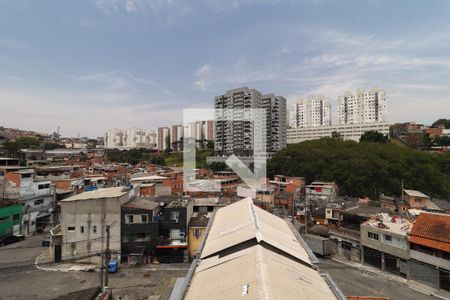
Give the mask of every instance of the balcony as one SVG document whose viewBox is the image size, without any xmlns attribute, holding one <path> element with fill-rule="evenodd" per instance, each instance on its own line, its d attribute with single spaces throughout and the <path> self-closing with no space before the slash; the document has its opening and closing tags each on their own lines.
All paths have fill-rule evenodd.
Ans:
<svg viewBox="0 0 450 300">
<path fill-rule="evenodd" d="M 339 227 L 341 228 L 330 228 L 329 231 L 330 234 L 334 234 L 334 235 L 346 237 L 351 239 L 360 240 L 360 231 Z"/>
</svg>

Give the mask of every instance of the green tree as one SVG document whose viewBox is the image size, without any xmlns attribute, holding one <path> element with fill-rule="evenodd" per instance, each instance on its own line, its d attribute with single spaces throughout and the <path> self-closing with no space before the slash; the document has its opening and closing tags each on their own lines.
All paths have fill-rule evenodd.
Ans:
<svg viewBox="0 0 450 300">
<path fill-rule="evenodd" d="M 331 138 L 338 140 L 343 140 L 343 139 L 342 135 L 338 132 L 337 131 L 333 131 L 331 134 Z"/>
<path fill-rule="evenodd" d="M 228 166 L 223 162 L 212 162 L 208 164 L 207 163 L 207 168 L 215 172 L 220 171 L 224 171 L 228 169 Z"/>
<path fill-rule="evenodd" d="M 437 154 L 415 150 L 392 143 L 358 143 L 351 141 L 342 141 L 330 138 L 319 139 L 290 145 L 286 148 L 276 153 L 268 163 L 268 175 L 282 174 L 290 176 L 303 176 L 308 183 L 317 180 L 334 181 L 338 184 L 340 191 L 343 195 L 359 197 L 364 196 L 375 197 L 381 193 L 388 195 L 401 195 L 401 181 L 404 180 L 405 187 L 419 190 L 433 197 L 450 197 L 450 154 L 446 153 Z"/>
<path fill-rule="evenodd" d="M 446 129 L 450 129 L 450 119 L 446 119 L 442 118 L 443 119 L 439 119 L 435 121 L 432 125 L 432 127 L 438 127 L 439 125 L 443 125 Z"/>
<path fill-rule="evenodd" d="M 433 141 L 433 143 L 439 146 L 450 146 L 450 137 L 448 136 L 439 136 L 441 137 L 436 137 Z"/>
<path fill-rule="evenodd" d="M 4 141 L 3 147 L 6 151 L 9 157 L 15 158 L 18 157 L 18 152 L 20 149 L 20 148 L 17 142 L 13 141 L 6 141 L 5 143 Z"/>
<path fill-rule="evenodd" d="M 40 146 L 40 142 L 38 138 L 31 136 L 27 136 L 23 137 L 20 137 L 15 140 L 19 147 L 19 149 L 37 148 Z"/>
<path fill-rule="evenodd" d="M 45 150 L 53 150 L 61 147 L 62 146 L 57 143 L 50 142 L 46 142 L 42 145 L 42 149 Z"/>
<path fill-rule="evenodd" d="M 381 133 L 377 131 L 368 131 L 361 135 L 360 142 L 364 142 L 383 143 L 387 143 L 388 141 L 388 136 Z"/>
</svg>

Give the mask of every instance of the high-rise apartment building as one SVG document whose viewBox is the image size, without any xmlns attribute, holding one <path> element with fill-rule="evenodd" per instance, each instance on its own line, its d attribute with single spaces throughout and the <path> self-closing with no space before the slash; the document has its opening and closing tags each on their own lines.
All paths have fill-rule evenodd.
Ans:
<svg viewBox="0 0 450 300">
<path fill-rule="evenodd" d="M 234 154 L 238 156 L 252 156 L 255 150 L 254 143 L 254 133 L 257 127 L 261 127 L 266 134 L 266 138 L 267 152 L 274 152 L 286 147 L 286 99 L 280 96 L 276 96 L 272 94 L 264 95 L 260 92 L 254 89 L 250 89 L 246 87 L 228 90 L 224 95 L 215 97 L 215 149 L 216 155 L 229 155 Z M 249 109 L 265 109 L 266 113 L 266 124 L 258 124 L 259 120 L 254 120 Z"/>
<path fill-rule="evenodd" d="M 386 105 L 386 94 L 383 90 L 376 88 L 369 91 L 359 90 L 356 93 L 348 92 L 338 98 L 339 106 L 339 125 L 352 124 L 362 124 L 367 123 L 382 122 L 386 121 L 387 108 Z"/>
<path fill-rule="evenodd" d="M 181 125 L 172 125 L 171 130 L 170 138 L 170 142 L 172 150 L 176 151 L 180 151 L 182 148 L 181 142 L 182 143 L 183 142 L 184 132 L 184 127 Z"/>
<path fill-rule="evenodd" d="M 157 148 L 159 151 L 163 151 L 170 148 L 170 129 L 167 127 L 159 127 L 157 133 Z"/>
<path fill-rule="evenodd" d="M 150 130 L 134 128 L 130 129 L 115 129 L 111 129 L 106 131 L 104 138 L 104 142 L 105 148 L 127 149 L 136 148 L 156 148 L 156 134 Z"/>
<path fill-rule="evenodd" d="M 304 128 L 326 126 L 331 126 L 331 103 L 329 99 L 323 96 L 310 96 L 306 99 L 300 99 L 294 104 L 290 119 L 291 123 L 291 127 L 296 128 Z"/>
</svg>

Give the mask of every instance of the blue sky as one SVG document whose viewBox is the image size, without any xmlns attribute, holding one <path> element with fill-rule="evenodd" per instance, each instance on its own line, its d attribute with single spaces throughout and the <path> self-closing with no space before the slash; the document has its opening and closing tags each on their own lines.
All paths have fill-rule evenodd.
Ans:
<svg viewBox="0 0 450 300">
<path fill-rule="evenodd" d="M 51 132 L 59 125 L 64 136 L 86 135 L 93 137 L 102 135 L 107 128 L 120 127 L 156 128 L 182 122 L 182 108 L 212 108 L 213 97 L 231 88 L 245 86 L 284 96 L 290 101 L 313 94 L 328 95 L 336 104 L 337 96 L 346 91 L 377 86 L 387 90 L 390 122 L 413 121 L 429 123 L 440 117 L 450 117 L 450 1 L 312 0 L 199 0 L 195 1 L 181 0 L 0 0 L 0 125 Z"/>
</svg>

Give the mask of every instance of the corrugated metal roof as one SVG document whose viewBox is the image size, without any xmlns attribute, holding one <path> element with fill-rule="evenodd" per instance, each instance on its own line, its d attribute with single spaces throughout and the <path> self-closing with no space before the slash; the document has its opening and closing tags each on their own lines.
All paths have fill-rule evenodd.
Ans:
<svg viewBox="0 0 450 300">
<path fill-rule="evenodd" d="M 95 199 L 108 198 L 119 197 L 127 193 L 128 193 L 128 191 L 124 191 L 124 187 L 112 187 L 108 188 L 103 188 L 92 191 L 89 191 L 78 194 L 63 200 L 60 201 L 65 202 L 83 200 Z"/>
<path fill-rule="evenodd" d="M 409 241 L 417 244 L 445 251 L 450 252 L 450 215 L 447 215 L 435 213 L 431 213 L 421 212 L 415 222 L 410 233 Z"/>
<path fill-rule="evenodd" d="M 284 220 L 273 215 L 254 205 L 252 200 L 249 196 L 248 198 L 222 208 L 217 211 L 216 215 L 203 250 L 201 256 L 203 258 L 213 255 L 223 250 L 252 239 L 256 239 L 258 242 L 263 241 L 301 260 L 307 264 L 312 265 L 307 253 Z"/>
<path fill-rule="evenodd" d="M 317 271 L 278 253 L 269 250 L 260 245 L 256 245 L 223 257 L 215 256 L 202 260 L 196 271 L 184 299 L 236 299 L 240 298 L 249 299 L 307 299 L 320 300 L 337 299 L 326 282 Z"/>
<path fill-rule="evenodd" d="M 404 189 L 404 191 L 407 195 L 415 197 L 429 198 L 428 196 L 419 191 L 413 190 L 408 190 Z"/>
</svg>

